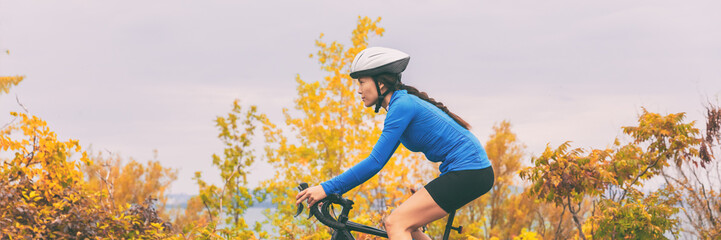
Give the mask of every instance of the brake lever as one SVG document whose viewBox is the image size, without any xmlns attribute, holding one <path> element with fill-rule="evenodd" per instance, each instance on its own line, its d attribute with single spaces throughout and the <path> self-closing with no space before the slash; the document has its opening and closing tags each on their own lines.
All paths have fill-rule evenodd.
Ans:
<svg viewBox="0 0 721 240">
<path fill-rule="evenodd" d="M 304 209 L 304 207 L 303 203 L 301 203 L 297 205 L 298 209 L 295 215 L 293 216 L 296 217 L 301 214 Z M 309 211 L 307 219 L 310 219 L 312 217 L 312 213 Z"/>
<path fill-rule="evenodd" d="M 304 207 L 303 203 L 301 203 L 297 205 L 297 211 L 295 215 L 293 216 L 296 217 L 303 211 Z"/>
<path fill-rule="evenodd" d="M 294 216 L 295 217 L 297 217 L 304 209 L 304 205 L 301 201 L 301 203 L 297 205 L 298 210 Z M 308 188 L 308 184 L 306 183 L 302 183 L 296 188 L 300 191 L 302 191 Z M 309 210 L 309 214 L 308 219 L 310 219 L 312 215 L 310 211 Z"/>
<path fill-rule="evenodd" d="M 307 220 L 308 218 L 309 220 L 312 216 L 312 212 L 310 211 L 310 207 L 312 207 L 311 205 L 309 208 Z"/>
</svg>

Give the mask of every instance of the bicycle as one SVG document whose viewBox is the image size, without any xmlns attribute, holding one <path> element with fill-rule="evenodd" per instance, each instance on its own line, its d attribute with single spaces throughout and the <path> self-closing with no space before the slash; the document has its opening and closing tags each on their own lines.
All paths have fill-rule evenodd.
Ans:
<svg viewBox="0 0 721 240">
<path fill-rule="evenodd" d="M 351 233 L 352 231 L 365 233 L 381 237 L 388 238 L 387 232 L 383 230 L 349 221 L 348 215 L 353 206 L 354 202 L 348 199 L 343 198 L 340 194 L 331 194 L 309 207 L 309 219 L 314 216 L 323 224 L 333 229 L 331 240 L 356 240 Z M 462 231 L 462 226 L 454 227 L 452 225 L 456 210 L 449 214 L 449 215 L 442 240 L 448 240 L 451 230 L 455 230 L 460 234 Z M 335 218 L 330 214 L 330 209 L 332 204 L 337 204 L 342 206 L 341 214 Z M 300 183 L 297 189 L 302 191 L 308 188 L 308 183 Z M 295 218 L 303 211 L 304 205 L 300 202 Z"/>
</svg>

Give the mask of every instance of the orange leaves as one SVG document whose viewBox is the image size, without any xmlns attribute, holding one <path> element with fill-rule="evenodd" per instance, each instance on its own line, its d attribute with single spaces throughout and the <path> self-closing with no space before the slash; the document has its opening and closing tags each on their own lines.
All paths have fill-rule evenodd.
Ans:
<svg viewBox="0 0 721 240">
<path fill-rule="evenodd" d="M 540 157 L 534 159 L 535 166 L 526 168 L 520 172 L 521 178 L 529 180 L 534 183 L 530 190 L 531 193 L 536 195 L 540 198 L 563 206 L 568 197 L 580 201 L 585 194 L 596 195 L 603 191 L 606 185 L 613 180 L 608 178 L 609 174 L 605 172 L 605 165 L 608 161 L 609 154 L 609 150 L 593 150 L 587 155 L 583 155 L 584 151 L 579 148 L 569 150 L 570 143 L 566 142 L 554 150 L 548 147 Z"/>
<path fill-rule="evenodd" d="M 116 218 L 123 210 L 110 205 L 103 199 L 106 195 L 102 192 L 93 191 L 86 185 L 80 168 L 81 164 L 70 158 L 75 153 L 82 151 L 78 140 L 59 141 L 44 121 L 35 116 L 29 116 L 23 113 L 12 113 L 19 121 L 8 126 L 0 136 L 4 151 L 15 152 L 15 158 L 9 160 L 0 165 L 0 235 L 11 238 L 104 238 L 113 237 L 122 238 L 163 237 L 163 229 L 147 224 L 146 217 L 155 213 L 129 214 L 127 218 Z M 89 163 L 86 152 L 82 152 L 81 161 Z M 113 226 L 109 230 L 99 226 Z"/>
<path fill-rule="evenodd" d="M 694 122 L 683 123 L 685 113 L 671 114 L 665 116 L 655 113 L 651 113 L 643 109 L 643 114 L 639 117 L 637 126 L 624 127 L 623 131 L 634 139 L 624 145 L 616 138 L 612 149 L 593 149 L 587 155 L 581 148 L 571 149 L 568 141 L 555 149 L 547 148 L 541 156 L 534 159 L 535 166 L 527 168 L 520 172 L 520 177 L 530 180 L 533 184 L 529 191 L 539 198 L 568 208 L 573 215 L 579 231 L 583 231 L 580 225 L 581 217 L 575 214 L 584 197 L 590 197 L 600 203 L 594 210 L 598 210 L 596 215 L 592 217 L 591 229 L 597 229 L 600 236 L 612 237 L 633 236 L 637 238 L 658 238 L 668 231 L 673 231 L 678 222 L 670 217 L 677 212 L 676 205 L 678 197 L 670 196 L 668 190 L 662 189 L 651 192 L 648 198 L 640 189 L 643 185 L 644 181 L 662 173 L 672 160 L 678 166 L 699 156 L 698 147 L 701 140 L 698 129 L 694 127 Z"/>
<path fill-rule="evenodd" d="M 660 159 L 672 159 L 676 166 L 680 166 L 685 161 L 689 161 L 693 158 L 699 156 L 699 151 L 697 147 L 703 142 L 703 140 L 698 129 L 694 127 L 695 122 L 683 123 L 685 117 L 685 113 L 670 114 L 666 116 L 661 116 L 655 113 L 650 113 L 644 108 L 643 113 L 639 118 L 639 126 L 635 127 L 623 127 L 624 133 L 631 135 L 635 140 L 635 144 L 644 143 L 648 144 L 646 151 L 648 161 L 654 162 Z M 653 169 L 654 173 L 662 167 L 667 165 L 665 161 Z"/>
</svg>

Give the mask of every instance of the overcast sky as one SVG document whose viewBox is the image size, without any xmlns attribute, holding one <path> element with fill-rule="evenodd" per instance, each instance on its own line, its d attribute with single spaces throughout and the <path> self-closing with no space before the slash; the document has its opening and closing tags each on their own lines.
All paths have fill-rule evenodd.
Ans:
<svg viewBox="0 0 721 240">
<path fill-rule="evenodd" d="M 0 50 L 11 52 L 0 56 L 0 75 L 26 75 L 26 80 L 0 97 L 0 125 L 11 121 L 10 111 L 21 111 L 15 97 L 33 114 L 45 119 L 61 139 L 79 139 L 84 147 L 121 154 L 143 162 L 152 159 L 155 148 L 162 165 L 179 169 L 179 177 L 172 187 L 172 193 L 198 193 L 191 176 L 201 170 L 210 182 L 220 182 L 211 163 L 211 155 L 223 151 L 212 120 L 230 110 L 234 98 L 246 105 L 255 104 L 277 124 L 282 122 L 281 108 L 292 108 L 296 92 L 295 74 L 307 81 L 320 80 L 324 75 L 316 61 L 307 56 L 317 51 L 313 43 L 322 32 L 325 40 L 348 44 L 358 16 L 383 17 L 380 26 L 387 30 L 383 37 L 370 39 L 370 45 L 396 48 L 411 55 L 411 62 L 404 75 L 404 82 L 427 92 L 469 122 L 481 143 L 487 140 L 493 124 L 508 119 L 531 156 L 540 154 L 548 142 L 554 147 L 568 139 L 580 147 L 606 147 L 620 134 L 620 126 L 633 124 L 642 108 L 661 113 L 688 112 L 688 119 L 702 121 L 703 104 L 708 100 L 718 102 L 721 94 L 721 1 L 490 1 L 337 1 L 325 0 L 303 1 L 18 1 L 0 0 Z M 255 166 L 250 180 L 253 185 L 273 173 L 267 165 Z"/>
</svg>

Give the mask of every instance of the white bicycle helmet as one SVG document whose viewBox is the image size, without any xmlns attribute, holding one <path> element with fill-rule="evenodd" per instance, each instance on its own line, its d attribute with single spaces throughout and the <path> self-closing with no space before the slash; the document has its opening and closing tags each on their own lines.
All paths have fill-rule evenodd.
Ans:
<svg viewBox="0 0 721 240">
<path fill-rule="evenodd" d="M 378 82 L 375 78 L 377 75 L 386 73 L 397 74 L 400 82 L 401 73 L 405 70 L 409 62 L 410 58 L 409 54 L 394 49 L 379 47 L 371 47 L 363 50 L 357 54 L 351 64 L 350 77 L 355 79 L 366 76 L 373 78 L 379 96 L 375 106 L 375 112 L 378 112 L 388 91 L 381 93 L 381 92 Z"/>
<path fill-rule="evenodd" d="M 384 73 L 392 73 L 399 74 L 404 71 L 410 59 L 410 55 L 394 49 L 379 47 L 371 47 L 363 50 L 356 55 L 351 65 L 350 74 L 351 78 L 356 79 L 363 76 L 373 76 Z"/>
</svg>

